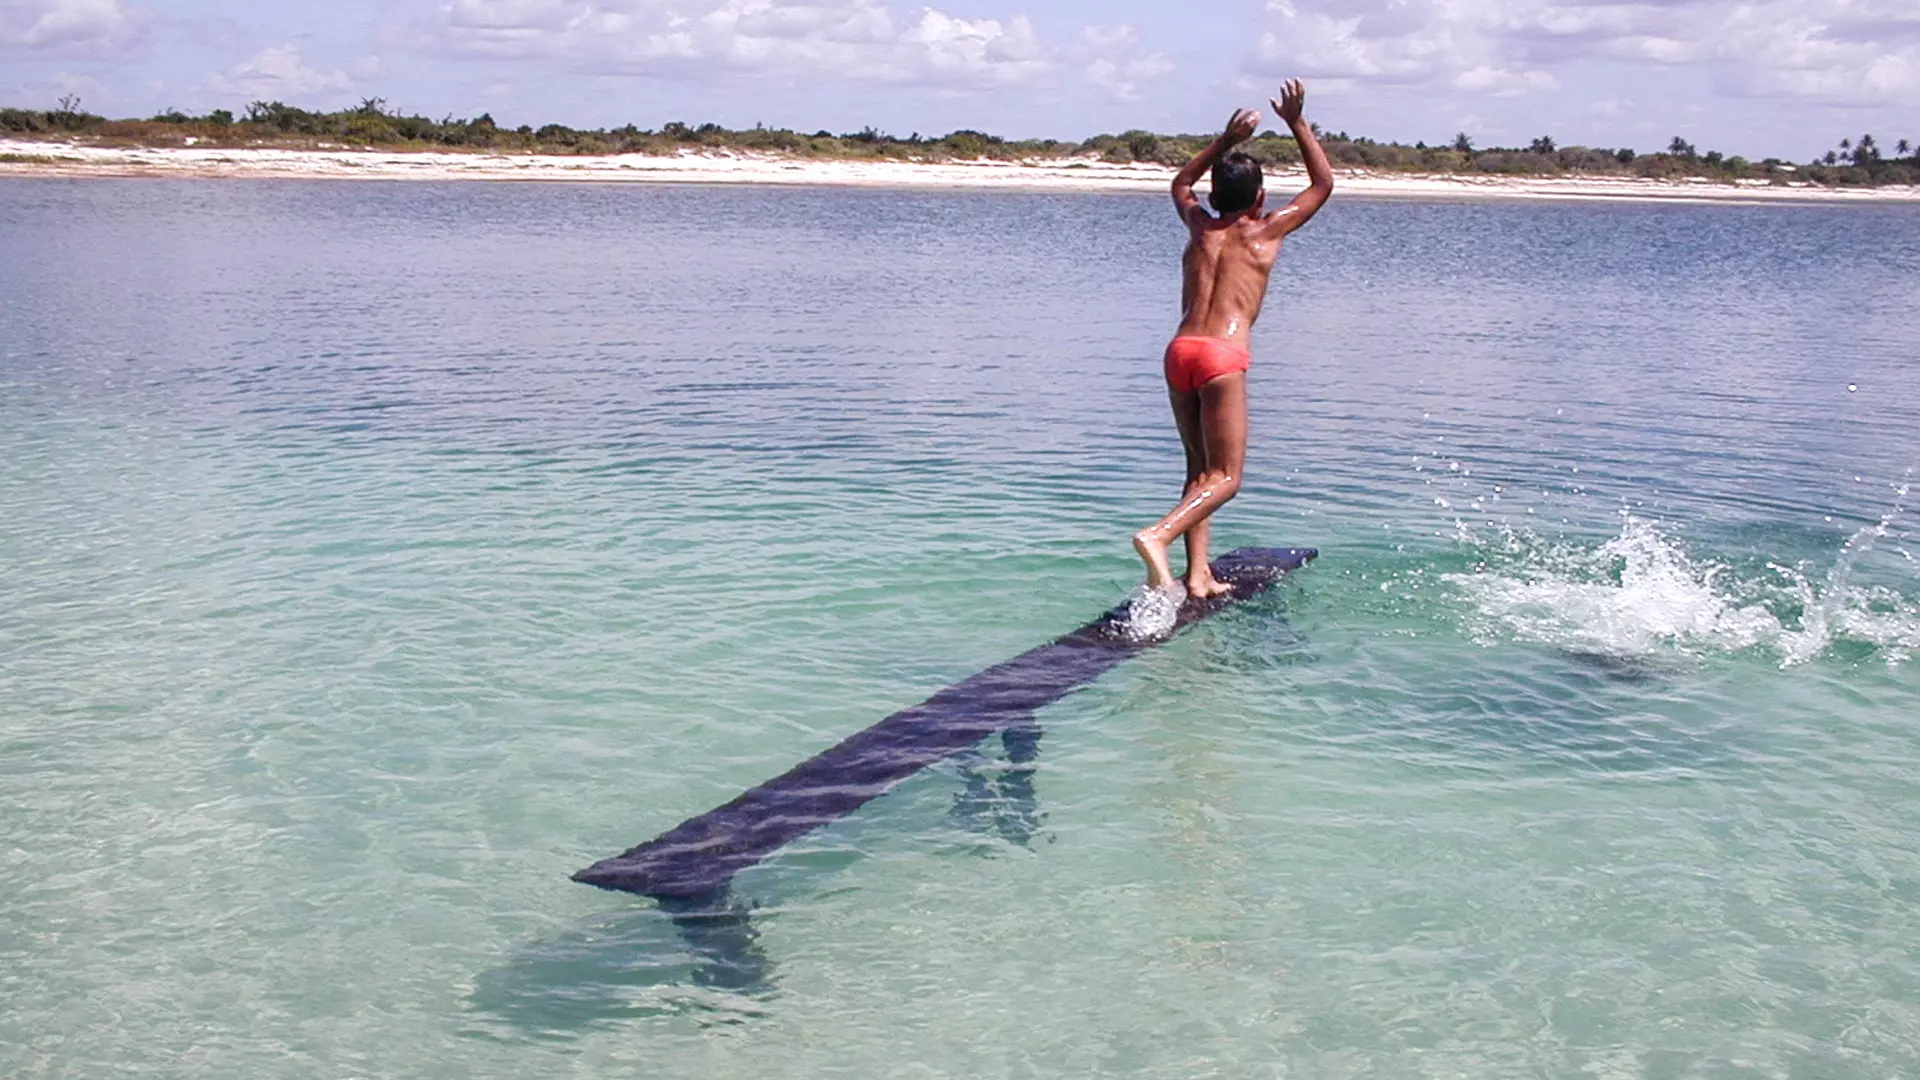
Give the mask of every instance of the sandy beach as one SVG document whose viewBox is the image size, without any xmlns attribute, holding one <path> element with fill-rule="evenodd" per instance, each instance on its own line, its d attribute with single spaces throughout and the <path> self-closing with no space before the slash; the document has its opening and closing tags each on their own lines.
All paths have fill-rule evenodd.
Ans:
<svg viewBox="0 0 1920 1080">
<path fill-rule="evenodd" d="M 756 184 L 1095 192 L 1150 191 L 1165 187 L 1174 170 L 1158 165 L 1105 163 L 1095 159 L 921 162 L 814 160 L 765 155 L 684 152 L 675 156 L 502 154 L 336 148 L 129 147 L 0 138 L 0 177 L 13 176 L 525 181 Z M 1920 186 L 1832 189 L 1805 183 L 1778 186 L 1759 181 L 1717 183 L 1701 179 L 1674 181 L 1598 176 L 1531 177 L 1427 175 L 1338 170 L 1343 194 L 1389 197 L 1563 199 L 1742 202 L 1920 203 Z M 1279 188 L 1304 169 L 1269 171 L 1270 180 Z"/>
</svg>

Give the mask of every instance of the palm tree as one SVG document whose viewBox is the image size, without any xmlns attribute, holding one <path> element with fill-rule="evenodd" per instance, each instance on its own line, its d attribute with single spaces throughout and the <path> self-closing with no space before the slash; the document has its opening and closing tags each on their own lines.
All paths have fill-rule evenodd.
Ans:
<svg viewBox="0 0 1920 1080">
<path fill-rule="evenodd" d="M 1470 155 L 1474 152 L 1473 142 L 1470 136 L 1463 132 L 1459 132 L 1453 142 L 1453 149 L 1457 152 Z"/>
<path fill-rule="evenodd" d="M 1695 157 L 1697 152 L 1695 146 L 1676 134 L 1671 141 L 1667 151 L 1671 156 L 1685 158 L 1690 160 Z"/>
<path fill-rule="evenodd" d="M 1543 136 L 1532 140 L 1529 148 L 1530 152 L 1537 154 L 1548 155 L 1555 153 L 1556 149 L 1555 141 L 1549 136 Z"/>
<path fill-rule="evenodd" d="M 1902 138 L 1897 141 L 1896 146 L 1896 152 L 1897 156 L 1904 157 L 1909 155 L 1912 151 L 1912 146 L 1908 139 Z"/>
</svg>

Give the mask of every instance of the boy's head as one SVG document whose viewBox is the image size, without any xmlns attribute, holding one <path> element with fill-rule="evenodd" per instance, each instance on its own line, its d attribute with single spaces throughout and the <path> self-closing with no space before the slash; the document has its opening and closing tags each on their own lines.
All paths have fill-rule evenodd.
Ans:
<svg viewBox="0 0 1920 1080">
<path fill-rule="evenodd" d="M 1212 184 L 1209 200 L 1215 212 L 1223 214 L 1235 213 L 1254 207 L 1263 195 L 1263 176 L 1259 162 L 1246 153 L 1235 151 L 1217 160 L 1212 169 Z"/>
</svg>

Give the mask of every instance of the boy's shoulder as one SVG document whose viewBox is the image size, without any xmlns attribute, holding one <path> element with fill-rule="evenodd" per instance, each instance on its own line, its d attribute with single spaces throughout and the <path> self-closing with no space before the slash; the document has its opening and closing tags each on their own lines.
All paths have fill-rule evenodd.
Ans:
<svg viewBox="0 0 1920 1080">
<path fill-rule="evenodd" d="M 1269 240 L 1280 215 L 1280 211 L 1244 212 L 1226 216 L 1218 216 L 1201 209 L 1189 221 L 1190 230 L 1195 240 L 1206 237 L 1228 242 L 1258 243 Z"/>
</svg>

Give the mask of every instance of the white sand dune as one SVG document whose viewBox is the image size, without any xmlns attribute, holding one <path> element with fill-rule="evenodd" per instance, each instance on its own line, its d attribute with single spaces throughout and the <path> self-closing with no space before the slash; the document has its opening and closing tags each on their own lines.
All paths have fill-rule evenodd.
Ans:
<svg viewBox="0 0 1920 1080">
<path fill-rule="evenodd" d="M 1174 170 L 1163 166 L 1107 163 L 1092 159 L 1023 161 L 917 162 L 813 160 L 768 155 L 684 152 L 674 156 L 614 155 L 557 155 L 331 149 L 99 146 L 73 142 L 0 139 L 0 176 L 71 176 L 710 183 L 1064 191 L 1144 191 L 1164 189 Z M 1762 182 L 1663 181 L 1602 176 L 1530 177 L 1421 175 L 1340 170 L 1339 183 L 1342 194 L 1391 197 L 1670 200 L 1691 201 L 1867 203 L 1920 202 L 1920 186 L 1832 190 L 1803 182 L 1779 187 Z M 1303 170 L 1269 170 L 1269 184 L 1278 191 L 1305 182 Z"/>
</svg>

